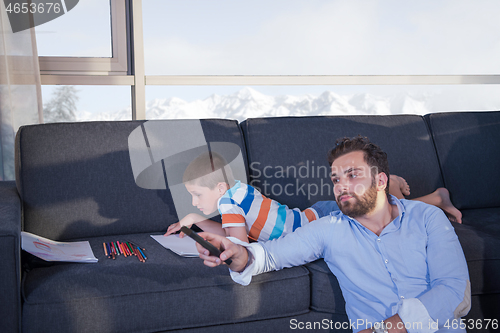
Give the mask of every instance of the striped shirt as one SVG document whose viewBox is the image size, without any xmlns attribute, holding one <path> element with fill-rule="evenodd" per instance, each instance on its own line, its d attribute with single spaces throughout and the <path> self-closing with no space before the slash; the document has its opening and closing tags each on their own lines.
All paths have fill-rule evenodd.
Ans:
<svg viewBox="0 0 500 333">
<path fill-rule="evenodd" d="M 222 218 L 222 228 L 245 226 L 249 239 L 256 241 L 265 241 L 278 238 L 294 231 L 298 228 L 314 220 L 318 219 L 318 214 L 315 209 L 309 208 L 302 212 L 298 208 L 292 209 L 264 196 L 252 186 L 237 181 L 235 185 L 227 191 L 218 201 L 218 208 Z"/>
</svg>

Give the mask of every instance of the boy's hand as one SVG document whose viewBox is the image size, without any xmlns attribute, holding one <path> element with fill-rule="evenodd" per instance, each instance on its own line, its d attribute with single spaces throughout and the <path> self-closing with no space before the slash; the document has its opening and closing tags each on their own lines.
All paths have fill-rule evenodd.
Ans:
<svg viewBox="0 0 500 333">
<path fill-rule="evenodd" d="M 164 236 L 167 236 L 171 234 L 175 233 L 180 230 L 182 226 L 180 222 L 176 222 L 178 223 L 174 223 L 169 226 L 166 233 L 165 232 Z M 180 235 L 181 239 L 184 234 L 184 233 L 181 232 L 182 235 Z"/>
<path fill-rule="evenodd" d="M 248 260 L 248 253 L 245 247 L 235 244 L 225 237 L 219 235 L 203 232 L 198 234 L 216 247 L 222 252 L 220 257 L 211 256 L 208 250 L 201 246 L 200 244 L 196 243 L 197 249 L 200 254 L 200 258 L 204 260 L 204 264 L 210 267 L 215 267 L 221 265 L 226 260 L 230 258 L 233 262 L 229 266 L 233 271 L 240 272 L 246 268 Z"/>
<path fill-rule="evenodd" d="M 193 213 L 187 215 L 178 222 L 170 225 L 167 230 L 167 232 L 163 236 L 167 236 L 176 232 L 180 230 L 182 226 L 187 226 L 185 227 L 189 228 L 194 224 L 199 222 L 205 220 L 205 218 L 197 214 Z M 179 237 L 182 238 L 186 235 L 182 232 L 180 232 Z"/>
</svg>

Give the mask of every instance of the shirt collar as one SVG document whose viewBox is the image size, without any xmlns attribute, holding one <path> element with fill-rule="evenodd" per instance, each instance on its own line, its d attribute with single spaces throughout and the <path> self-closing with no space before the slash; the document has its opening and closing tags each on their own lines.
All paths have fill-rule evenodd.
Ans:
<svg viewBox="0 0 500 333">
<path fill-rule="evenodd" d="M 396 206 L 398 210 L 398 217 L 397 217 L 392 221 L 384 229 L 381 234 L 391 231 L 391 229 L 397 230 L 400 228 L 402 219 L 405 213 L 405 208 L 401 201 L 391 194 L 389 198 L 388 197 L 389 204 L 393 205 L 397 205 Z M 368 229 L 356 220 L 344 214 L 340 211 L 339 211 L 341 216 L 343 216 L 349 220 L 349 221 L 354 222 L 361 227 L 366 230 L 368 230 Z M 390 227 L 392 223 L 393 227 Z M 330 213 L 333 215 L 334 212 Z"/>
<path fill-rule="evenodd" d="M 242 183 L 238 180 L 236 180 L 234 186 L 229 189 L 226 192 L 222 197 L 229 198 L 231 198 L 237 190 L 238 189 L 240 188 L 241 184 Z"/>
<path fill-rule="evenodd" d="M 400 228 L 401 224 L 401 222 L 405 213 L 405 208 L 401 201 L 394 196 L 392 195 L 390 195 L 389 199 L 389 203 L 392 205 L 396 205 L 396 206 L 398 210 L 398 217 L 397 217 L 391 222 L 393 223 L 396 230 Z"/>
</svg>

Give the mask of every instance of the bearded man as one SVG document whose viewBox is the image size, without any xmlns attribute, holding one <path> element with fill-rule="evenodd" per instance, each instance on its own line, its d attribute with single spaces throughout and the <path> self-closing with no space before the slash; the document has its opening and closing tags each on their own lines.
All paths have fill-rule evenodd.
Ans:
<svg viewBox="0 0 500 333">
<path fill-rule="evenodd" d="M 445 214 L 438 208 L 416 201 L 398 199 L 388 193 L 390 175 L 386 153 L 365 137 L 339 139 L 329 155 L 335 198 L 340 210 L 305 226 L 282 238 L 268 242 L 247 244 L 240 241 L 206 233 L 200 234 L 223 251 L 219 257 L 210 256 L 207 250 L 197 247 L 206 266 L 214 267 L 231 257 L 230 273 L 234 281 L 244 285 L 249 284 L 253 275 L 282 268 L 300 265 L 323 258 L 332 272 L 338 279 L 346 304 L 346 311 L 351 323 L 374 323 L 367 327 L 354 326 L 354 332 L 372 332 L 377 333 L 455 331 L 466 332 L 452 322 L 467 314 L 470 308 L 470 285 L 467 266 L 463 252 L 453 228 Z"/>
</svg>

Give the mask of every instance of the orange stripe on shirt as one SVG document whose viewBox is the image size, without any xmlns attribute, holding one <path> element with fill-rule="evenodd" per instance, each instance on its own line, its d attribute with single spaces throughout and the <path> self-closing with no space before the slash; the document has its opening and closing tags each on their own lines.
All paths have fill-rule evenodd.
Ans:
<svg viewBox="0 0 500 333">
<path fill-rule="evenodd" d="M 222 214 L 222 224 L 230 224 L 228 223 L 235 224 L 241 224 L 245 225 L 245 217 L 239 214 Z"/>
<path fill-rule="evenodd" d="M 305 210 L 304 211 L 304 212 L 309 222 L 316 220 L 316 216 L 314 212 L 310 209 L 309 208 Z"/>
<path fill-rule="evenodd" d="M 258 216 L 257 217 L 249 232 L 249 238 L 254 239 L 252 240 L 257 240 L 268 218 L 269 213 L 271 206 L 272 200 L 267 198 L 266 199 L 263 195 L 263 201 L 262 201 Z"/>
</svg>

